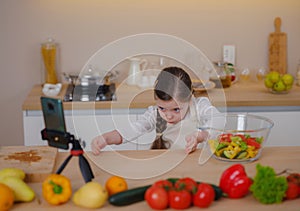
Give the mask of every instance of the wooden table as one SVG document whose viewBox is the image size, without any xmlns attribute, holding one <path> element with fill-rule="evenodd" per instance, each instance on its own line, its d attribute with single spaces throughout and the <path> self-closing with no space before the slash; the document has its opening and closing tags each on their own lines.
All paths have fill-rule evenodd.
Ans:
<svg viewBox="0 0 300 211">
<path fill-rule="evenodd" d="M 156 166 L 164 165 L 180 157 L 184 158 L 180 163 L 163 174 L 155 177 L 136 179 L 127 179 L 129 187 L 130 188 L 151 184 L 158 179 L 163 179 L 171 177 L 181 177 L 188 176 L 200 181 L 218 184 L 222 172 L 233 163 L 224 162 L 211 158 L 203 165 L 199 165 L 198 161 L 201 151 L 201 149 L 187 156 L 185 156 L 183 151 L 179 150 L 170 152 L 164 159 L 161 159 L 162 162 L 156 163 Z M 244 164 L 246 171 L 250 177 L 254 177 L 256 171 L 255 167 L 257 163 L 270 166 L 274 168 L 276 172 L 280 172 L 285 169 L 290 169 L 296 172 L 300 172 L 300 147 L 267 147 L 264 150 L 260 159 L 254 162 Z M 87 152 L 86 156 L 89 160 L 97 159 L 101 163 L 107 162 L 111 164 L 112 169 L 122 169 L 126 175 L 130 172 L 141 172 L 146 171 L 149 166 L 144 168 L 138 168 L 129 161 L 133 159 L 147 159 L 156 157 L 165 153 L 165 151 L 153 151 L 106 151 L 96 158 Z M 285 201 L 281 204 L 265 205 L 259 203 L 251 194 L 242 199 L 231 199 L 223 198 L 213 203 L 207 210 L 228 210 L 232 211 L 249 210 L 270 210 L 274 211 L 281 210 L 287 211 L 300 209 L 300 198 L 293 200 Z M 37 197 L 33 202 L 15 204 L 13 210 L 85 210 L 75 206 L 71 201 L 66 204 L 58 206 L 52 206 L 47 204 L 41 196 L 41 183 L 30 183 L 30 186 L 35 190 Z M 62 173 L 71 179 L 72 185 L 74 191 L 84 184 L 78 165 L 78 158 L 74 157 Z M 128 206 L 122 207 L 115 207 L 107 203 L 100 210 L 151 210 L 145 201 Z M 95 163 L 90 162 L 95 175 L 94 181 L 104 184 L 108 177 L 110 177 L 109 169 L 100 169 Z M 56 163 L 55 169 L 57 169 L 69 153 L 59 153 Z M 198 210 L 200 208 L 192 207 L 188 210 Z M 121 157 L 124 162 L 118 162 Z"/>
</svg>

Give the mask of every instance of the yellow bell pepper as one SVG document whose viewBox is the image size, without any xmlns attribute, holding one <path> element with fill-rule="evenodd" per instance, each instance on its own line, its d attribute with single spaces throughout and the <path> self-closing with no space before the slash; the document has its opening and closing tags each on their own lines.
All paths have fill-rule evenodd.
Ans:
<svg viewBox="0 0 300 211">
<path fill-rule="evenodd" d="M 66 177 L 62 175 L 58 174 L 50 174 L 44 181 L 42 185 L 42 190 L 44 199 L 50 204 L 55 205 L 63 204 L 64 203 L 68 201 L 71 197 L 72 193 L 72 189 L 70 180 Z"/>
</svg>

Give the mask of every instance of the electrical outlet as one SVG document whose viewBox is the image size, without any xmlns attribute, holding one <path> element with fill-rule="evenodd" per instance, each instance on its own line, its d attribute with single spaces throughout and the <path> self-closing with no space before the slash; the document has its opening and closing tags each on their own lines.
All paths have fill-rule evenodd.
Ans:
<svg viewBox="0 0 300 211">
<path fill-rule="evenodd" d="M 235 65 L 235 45 L 224 45 L 223 48 L 223 61 Z"/>
</svg>

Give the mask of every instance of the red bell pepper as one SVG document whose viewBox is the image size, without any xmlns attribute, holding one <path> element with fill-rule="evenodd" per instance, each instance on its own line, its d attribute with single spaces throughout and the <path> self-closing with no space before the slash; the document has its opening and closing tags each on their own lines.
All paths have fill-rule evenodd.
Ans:
<svg viewBox="0 0 300 211">
<path fill-rule="evenodd" d="M 230 198 L 239 198 L 243 197 L 248 194 L 252 181 L 246 174 L 244 166 L 240 164 L 234 164 L 225 170 L 222 174 L 220 179 L 220 183 L 219 185 L 223 192 Z"/>
</svg>

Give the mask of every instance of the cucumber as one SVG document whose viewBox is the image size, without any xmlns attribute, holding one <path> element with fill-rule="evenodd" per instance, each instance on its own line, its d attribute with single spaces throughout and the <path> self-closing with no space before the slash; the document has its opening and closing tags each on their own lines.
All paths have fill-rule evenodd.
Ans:
<svg viewBox="0 0 300 211">
<path fill-rule="evenodd" d="M 109 197 L 109 203 L 115 206 L 124 206 L 129 205 L 134 203 L 139 202 L 144 200 L 144 196 L 146 191 L 152 185 L 146 185 L 148 186 L 144 186 L 131 189 L 114 194 Z"/>
<path fill-rule="evenodd" d="M 212 184 L 210 184 L 214 190 L 215 194 L 215 198 L 214 199 L 215 201 L 219 199 L 223 196 L 223 192 L 219 186 Z M 169 181 L 174 185 L 179 178 L 168 178 L 167 180 Z M 199 184 L 202 182 L 196 181 L 198 185 Z"/>
<path fill-rule="evenodd" d="M 246 157 L 248 154 L 248 152 L 247 151 L 243 151 L 239 153 L 236 157 L 237 159 L 241 159 L 246 158 Z"/>
</svg>

